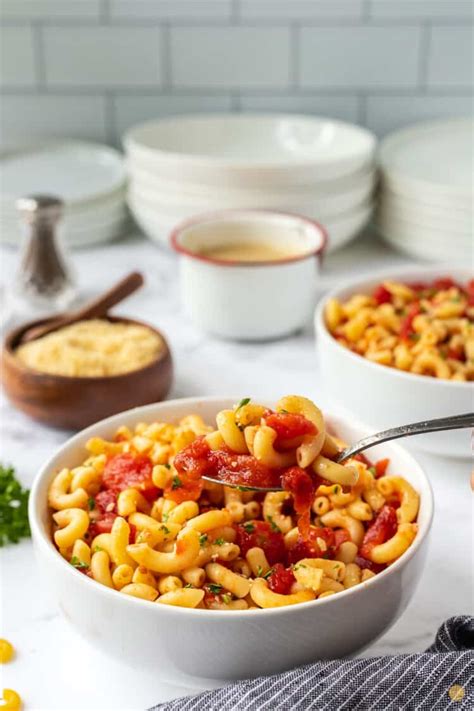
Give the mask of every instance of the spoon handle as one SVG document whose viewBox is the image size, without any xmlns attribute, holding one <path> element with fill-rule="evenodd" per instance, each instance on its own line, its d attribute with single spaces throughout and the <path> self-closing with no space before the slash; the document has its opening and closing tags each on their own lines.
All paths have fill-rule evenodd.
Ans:
<svg viewBox="0 0 474 711">
<path fill-rule="evenodd" d="M 60 328 L 70 325 L 79 321 L 101 317 L 105 315 L 109 309 L 126 298 L 144 284 L 143 276 L 138 272 L 133 272 L 122 279 L 106 292 L 89 302 L 78 310 L 71 312 L 65 314 L 44 325 L 32 328 L 23 335 L 22 342 L 25 343 L 31 341 L 46 335 Z"/>
<path fill-rule="evenodd" d="M 389 429 L 367 437 L 363 439 L 338 454 L 336 462 L 340 462 L 372 446 L 392 440 L 408 436 L 433 432 L 440 431 L 474 427 L 474 413 L 467 413 L 465 414 L 445 417 L 432 420 L 426 420 Z"/>
<path fill-rule="evenodd" d="M 74 321 L 90 319 L 105 315 L 110 309 L 133 293 L 144 284 L 143 276 L 138 272 L 132 272 L 122 279 L 107 291 L 78 310 L 71 315 Z"/>
</svg>

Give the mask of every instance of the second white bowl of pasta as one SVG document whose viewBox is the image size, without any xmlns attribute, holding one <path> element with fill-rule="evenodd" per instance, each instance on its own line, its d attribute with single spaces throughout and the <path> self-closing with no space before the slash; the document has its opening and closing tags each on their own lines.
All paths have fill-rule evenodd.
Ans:
<svg viewBox="0 0 474 711">
<path fill-rule="evenodd" d="M 318 354 L 322 373 L 321 380 L 328 396 L 345 412 L 355 412 L 374 432 L 412 422 L 471 412 L 474 402 L 474 310 L 472 288 L 473 270 L 454 266 L 441 267 L 398 268 L 342 284 L 323 298 L 316 309 L 315 322 Z M 463 430 L 433 433 L 410 438 L 407 445 L 441 455 L 467 458 L 471 457 L 470 430 Z M 423 286 L 430 287 L 444 282 L 448 288 L 432 288 L 433 296 L 429 297 L 429 289 L 418 289 Z M 449 279 L 463 287 L 463 292 L 449 285 Z"/>
<path fill-rule="evenodd" d="M 167 676 L 179 673 L 199 677 L 234 679 L 274 673 L 318 659 L 340 657 L 366 647 L 392 625 L 411 600 L 422 570 L 433 511 L 432 491 L 426 476 L 414 457 L 397 444 L 378 445 L 368 453 L 371 462 L 351 459 L 344 468 L 332 461 L 340 439 L 351 443 L 369 433 L 362 425 L 325 414 L 325 423 L 312 403 L 293 395 L 265 406 L 226 398 L 190 398 L 141 407 L 109 418 L 75 435 L 43 466 L 32 488 L 29 512 L 34 543 L 39 562 L 65 616 L 84 637 L 104 651 Z M 285 491 L 263 495 L 197 481 L 197 467 L 211 467 L 221 479 L 242 471 L 247 483 L 274 473 L 276 463 L 286 489 L 296 492 L 295 477 L 310 477 L 312 489 L 296 513 L 293 495 Z M 266 441 L 264 455 L 258 447 Z"/>
</svg>

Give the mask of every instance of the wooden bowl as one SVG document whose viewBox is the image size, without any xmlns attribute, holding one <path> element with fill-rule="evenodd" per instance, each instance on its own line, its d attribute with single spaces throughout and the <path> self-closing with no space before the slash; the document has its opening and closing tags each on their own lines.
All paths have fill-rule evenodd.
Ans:
<svg viewBox="0 0 474 711">
<path fill-rule="evenodd" d="M 107 321 L 122 322 L 145 326 L 160 336 L 164 344 L 164 350 L 157 359 L 141 369 L 114 376 L 92 377 L 71 377 L 44 373 L 27 368 L 16 357 L 14 353 L 16 347 L 20 344 L 23 333 L 34 326 L 46 324 L 50 319 L 31 322 L 9 332 L 3 343 L 1 377 L 4 389 L 12 404 L 34 419 L 51 426 L 66 429 L 81 429 L 113 414 L 139 406 L 156 402 L 165 398 L 171 386 L 173 375 L 172 357 L 167 342 L 159 331 L 148 324 L 132 319 L 108 316 Z"/>
</svg>

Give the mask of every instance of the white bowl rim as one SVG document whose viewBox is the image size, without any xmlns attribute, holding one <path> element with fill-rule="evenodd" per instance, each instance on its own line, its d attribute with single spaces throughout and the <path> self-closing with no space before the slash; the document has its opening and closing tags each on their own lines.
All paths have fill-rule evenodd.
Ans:
<svg viewBox="0 0 474 711">
<path fill-rule="evenodd" d="M 357 124 L 324 116 L 298 113 L 262 112 L 247 112 L 243 113 L 223 112 L 205 113 L 180 114 L 159 119 L 153 119 L 137 124 L 126 131 L 122 139 L 123 145 L 127 153 L 135 149 L 155 156 L 179 161 L 188 165 L 219 168 L 232 168 L 236 170 L 252 172 L 263 170 L 288 172 L 293 169 L 315 167 L 322 168 L 351 160 L 362 158 L 366 160 L 372 156 L 375 150 L 377 142 L 375 134 L 362 126 Z M 215 121 L 223 123 L 230 120 L 237 121 L 266 120 L 279 121 L 283 120 L 302 121 L 313 123 L 329 122 L 336 126 L 350 131 L 365 143 L 364 148 L 349 152 L 343 157 L 324 160 L 305 160 L 286 161 L 279 163 L 263 162 L 250 164 L 216 156 L 183 153 L 156 148 L 139 142 L 139 133 L 155 125 L 173 125 L 178 121 L 182 124 L 196 122 Z"/>
<path fill-rule="evenodd" d="M 125 162 L 125 157 L 120 150 L 106 143 L 88 139 L 60 137 L 45 137 L 17 143 L 7 146 L 0 150 L 0 160 L 6 160 L 26 154 L 50 150 L 54 152 L 64 147 L 79 151 L 81 150 L 99 153 L 106 155 L 120 166 L 120 176 L 110 186 L 86 197 L 81 197 L 68 200 L 64 200 L 64 211 L 77 210 L 95 209 L 95 205 L 111 198 L 115 198 L 118 193 L 125 192 L 127 181 L 127 172 Z M 16 196 L 5 192 L 1 198 L 10 202 L 15 200 Z"/>
<path fill-rule="evenodd" d="M 337 286 L 325 294 L 316 307 L 314 319 L 316 330 L 319 335 L 330 339 L 332 343 L 350 358 L 360 364 L 366 363 L 367 367 L 378 369 L 383 368 L 386 373 L 398 378 L 411 380 L 415 379 L 421 383 L 435 383 L 440 387 L 454 387 L 467 390 L 474 387 L 473 383 L 469 381 L 463 382 L 431 377 L 408 372 L 372 361 L 350 350 L 339 343 L 329 331 L 325 323 L 324 313 L 327 302 L 332 298 L 340 300 L 341 294 L 349 291 L 357 294 L 359 288 L 362 292 L 370 284 L 375 281 L 383 281 L 390 279 L 398 278 L 402 280 L 421 274 L 434 277 L 444 275 L 449 276 L 451 272 L 470 271 L 457 264 L 449 264 L 445 266 L 425 266 L 421 264 L 417 267 L 401 267 L 388 270 L 379 270 L 353 281 L 350 281 L 343 286 Z"/>
<path fill-rule="evenodd" d="M 329 237 L 325 227 L 315 220 L 298 214 L 284 211 L 260 209 L 235 208 L 231 209 L 214 211 L 200 214 L 179 223 L 171 232 L 169 238 L 169 243 L 172 249 L 181 255 L 210 264 L 222 267 L 268 267 L 289 264 L 315 257 L 320 259 L 328 245 Z M 189 228 L 201 224 L 221 222 L 228 218 L 237 220 L 246 216 L 261 218 L 277 217 L 288 218 L 296 222 L 305 223 L 314 233 L 318 233 L 320 240 L 319 246 L 305 253 L 274 260 L 251 261 L 235 260 L 226 260 L 207 256 L 191 250 L 181 245 L 179 241 L 182 233 Z"/>
<path fill-rule="evenodd" d="M 82 580 L 81 584 L 89 586 L 92 593 L 93 589 L 106 600 L 120 592 L 89 579 L 64 560 L 48 535 L 42 528 L 36 509 L 40 509 L 45 502 L 39 500 L 38 490 L 44 479 L 50 477 L 50 463 L 64 450 L 88 434 L 92 435 L 97 426 L 107 424 L 111 426 L 120 424 L 124 415 L 141 414 L 146 418 L 146 414 L 155 410 L 159 405 L 170 406 L 189 403 L 190 408 L 198 402 L 204 402 L 222 407 L 224 403 L 238 402 L 238 397 L 207 396 L 199 397 L 195 396 L 170 400 L 134 408 L 104 419 L 82 430 L 66 441 L 43 465 L 34 480 L 29 498 L 28 513 L 33 538 L 54 563 L 62 566 L 66 575 L 75 575 L 77 581 Z M 423 468 L 411 453 L 397 443 L 390 442 L 390 448 L 403 453 L 415 465 L 427 488 L 422 497 L 427 509 L 426 527 L 423 533 L 418 532 L 411 546 L 394 562 L 383 571 L 361 584 L 337 593 L 337 595 L 289 606 L 251 610 L 228 610 L 226 614 L 232 614 L 232 619 L 251 620 L 255 617 L 259 620 L 286 614 L 290 611 L 296 612 L 300 609 L 335 603 L 349 596 L 364 594 L 367 586 L 374 587 L 380 584 L 380 578 L 384 579 L 405 565 L 415 554 L 430 532 L 434 511 L 434 498 L 431 483 Z M 223 612 L 218 610 L 206 610 L 173 606 L 161 605 L 160 607 L 165 614 L 169 613 L 202 619 L 217 619 Z M 151 609 L 149 601 L 122 594 L 121 599 L 124 604 L 147 606 Z M 366 426 L 352 419 L 350 424 L 367 432 Z M 336 419 L 344 420 L 344 416 L 328 414 Z"/>
<path fill-rule="evenodd" d="M 442 194 L 454 197 L 472 199 L 473 194 L 472 189 L 433 182 L 406 173 L 393 165 L 393 152 L 400 148 L 400 143 L 403 147 L 406 142 L 427 134 L 438 129 L 449 129 L 454 130 L 456 126 L 466 126 L 472 130 L 474 126 L 474 118 L 466 116 L 453 116 L 425 121 L 420 121 L 408 126 L 403 127 L 387 135 L 380 143 L 377 150 L 377 162 L 384 178 L 401 185 L 405 185 L 408 192 L 416 191 L 436 195 Z"/>
</svg>

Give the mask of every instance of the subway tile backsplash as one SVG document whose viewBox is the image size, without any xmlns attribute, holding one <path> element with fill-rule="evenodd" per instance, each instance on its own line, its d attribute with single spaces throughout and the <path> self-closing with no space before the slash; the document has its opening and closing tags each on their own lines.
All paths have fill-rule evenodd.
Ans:
<svg viewBox="0 0 474 711">
<path fill-rule="evenodd" d="M 350 25 L 352 26 L 307 27 L 302 29 L 299 45 L 299 64 L 301 85 L 306 88 L 336 88 L 368 90 L 375 88 L 409 88 L 416 87 L 419 81 L 418 72 L 419 65 L 421 29 L 417 27 L 394 26 L 390 27 Z"/>
<path fill-rule="evenodd" d="M 187 89 L 247 89 L 251 88 L 286 89 L 290 83 L 290 29 L 283 27 L 219 27 L 170 27 L 170 47 L 171 83 L 173 87 Z"/>
<path fill-rule="evenodd" d="M 473 3 L 469 0 L 0 0 L 1 46 L 0 83 L 0 143 L 5 146 L 56 135 L 95 139 L 119 144 L 122 133 L 137 121 L 180 113 L 227 111 L 275 111 L 321 114 L 364 124 L 380 135 L 417 120 L 473 114 Z"/>
</svg>

